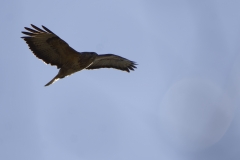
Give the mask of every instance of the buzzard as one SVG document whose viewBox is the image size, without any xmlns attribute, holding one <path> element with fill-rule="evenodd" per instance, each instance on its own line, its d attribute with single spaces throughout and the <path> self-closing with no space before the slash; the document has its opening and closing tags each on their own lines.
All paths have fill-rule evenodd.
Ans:
<svg viewBox="0 0 240 160">
<path fill-rule="evenodd" d="M 65 77 L 70 75 L 83 69 L 89 69 L 110 68 L 114 68 L 120 70 L 129 72 L 130 70 L 134 70 L 136 63 L 120 56 L 112 54 L 107 54 L 99 55 L 94 52 L 78 52 L 72 48 L 63 40 L 58 36 L 50 30 L 44 26 L 42 26 L 43 30 L 31 24 L 32 28 L 24 27 L 28 32 L 21 32 L 28 36 L 20 37 L 24 39 L 35 56 L 43 61 L 48 64 L 57 66 L 58 69 L 60 69 L 57 75 L 49 82 L 44 86 L 49 86 L 57 80 Z"/>
</svg>

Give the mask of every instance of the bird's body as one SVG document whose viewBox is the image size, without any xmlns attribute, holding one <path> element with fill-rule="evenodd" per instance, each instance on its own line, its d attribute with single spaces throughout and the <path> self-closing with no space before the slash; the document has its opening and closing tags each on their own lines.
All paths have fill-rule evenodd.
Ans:
<svg viewBox="0 0 240 160">
<path fill-rule="evenodd" d="M 46 27 L 42 26 L 44 30 L 32 25 L 33 29 L 25 27 L 26 31 L 27 30 L 31 32 L 21 32 L 29 36 L 21 37 L 24 39 L 35 56 L 44 61 L 45 63 L 57 66 L 60 69 L 57 75 L 48 83 L 45 86 L 49 85 L 60 78 L 63 78 L 70 75 L 83 69 L 88 69 L 109 68 L 113 68 L 129 72 L 129 70 L 134 70 L 136 64 L 134 62 L 119 56 L 112 54 L 99 55 L 94 52 L 77 52 L 72 48 L 64 41 Z"/>
</svg>

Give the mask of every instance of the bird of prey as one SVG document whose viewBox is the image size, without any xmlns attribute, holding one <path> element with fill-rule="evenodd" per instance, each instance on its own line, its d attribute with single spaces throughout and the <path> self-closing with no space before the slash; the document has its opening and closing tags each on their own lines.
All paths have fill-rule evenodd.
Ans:
<svg viewBox="0 0 240 160">
<path fill-rule="evenodd" d="M 24 39 L 35 56 L 43 61 L 48 64 L 57 66 L 58 69 L 60 69 L 57 75 L 48 83 L 44 86 L 49 86 L 57 80 L 65 77 L 70 75 L 83 69 L 89 69 L 110 68 L 114 68 L 120 70 L 129 72 L 130 70 L 134 70 L 136 63 L 120 56 L 112 54 L 107 54 L 99 55 L 94 52 L 78 52 L 72 48 L 63 40 L 58 36 L 50 30 L 44 26 L 42 26 L 43 30 L 31 24 L 32 28 L 24 27 L 28 32 L 21 32 L 28 36 L 20 37 Z"/>
</svg>

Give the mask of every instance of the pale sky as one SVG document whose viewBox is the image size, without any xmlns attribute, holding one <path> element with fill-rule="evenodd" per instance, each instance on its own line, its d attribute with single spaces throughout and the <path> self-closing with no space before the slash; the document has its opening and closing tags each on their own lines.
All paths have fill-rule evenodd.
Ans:
<svg viewBox="0 0 240 160">
<path fill-rule="evenodd" d="M 0 159 L 5 160 L 147 160 L 240 160 L 240 27 L 240 0 L 124 0 L 118 1 L 106 0 L 50 1 L 10 0 L 3 1 L 0 7 L 0 19 L 1 23 L 0 36 L 1 67 L 0 92 Z M 33 55 L 24 41 L 20 38 L 25 27 L 30 27 L 30 23 L 39 26 L 44 25 L 58 35 L 77 51 L 91 51 L 101 54 L 111 53 L 124 57 L 138 63 L 137 69 L 130 73 L 112 69 L 84 70 L 60 80 L 48 87 L 44 87 L 58 72 L 57 68 L 43 63 Z"/>
</svg>

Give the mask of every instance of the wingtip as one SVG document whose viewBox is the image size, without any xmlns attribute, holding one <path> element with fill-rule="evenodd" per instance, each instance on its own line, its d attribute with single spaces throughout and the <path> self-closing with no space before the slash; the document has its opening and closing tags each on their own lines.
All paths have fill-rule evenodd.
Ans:
<svg viewBox="0 0 240 160">
<path fill-rule="evenodd" d="M 136 62 L 132 61 L 133 65 L 138 65 Z"/>
</svg>

